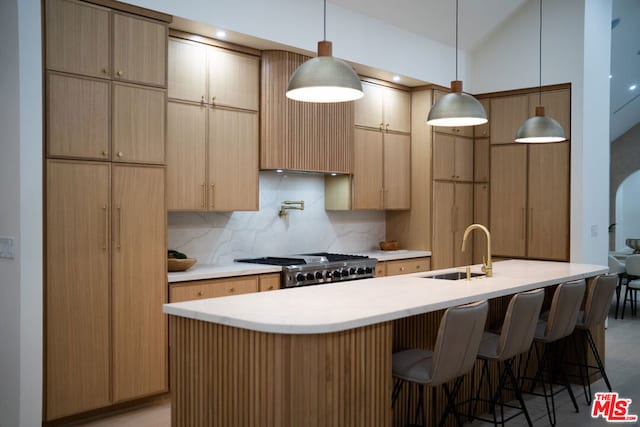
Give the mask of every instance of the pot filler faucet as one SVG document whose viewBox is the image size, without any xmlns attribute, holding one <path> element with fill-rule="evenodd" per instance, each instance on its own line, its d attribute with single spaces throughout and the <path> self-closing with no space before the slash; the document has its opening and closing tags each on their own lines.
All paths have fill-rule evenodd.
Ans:
<svg viewBox="0 0 640 427">
<path fill-rule="evenodd" d="M 480 229 L 486 234 L 487 248 L 486 263 L 485 261 L 485 257 L 483 257 L 483 263 L 481 271 L 485 273 L 487 277 L 492 277 L 492 269 L 491 246 L 491 239 L 489 230 L 484 225 L 478 224 L 472 224 L 467 227 L 464 233 L 463 238 L 461 251 L 464 252 L 467 238 L 471 231 L 475 229 Z"/>
</svg>

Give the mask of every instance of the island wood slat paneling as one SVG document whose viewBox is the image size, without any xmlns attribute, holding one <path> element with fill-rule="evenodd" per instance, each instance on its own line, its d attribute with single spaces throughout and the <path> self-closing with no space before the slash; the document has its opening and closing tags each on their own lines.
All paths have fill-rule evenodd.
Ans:
<svg viewBox="0 0 640 427">
<path fill-rule="evenodd" d="M 331 334 L 291 335 L 263 333 L 195 320 L 170 316 L 171 343 L 172 426 L 196 427 L 201 426 L 253 426 L 270 427 L 359 426 L 366 427 L 391 425 L 391 378 L 390 373 L 391 359 L 392 323 L 388 322 Z"/>
<path fill-rule="evenodd" d="M 309 58 L 303 55 L 282 51 L 264 51 L 262 56 L 260 168 L 323 172 L 352 173 L 353 161 L 353 137 L 354 111 L 353 102 L 331 103 L 311 103 L 295 101 L 286 98 L 287 84 L 292 73 Z"/>
</svg>

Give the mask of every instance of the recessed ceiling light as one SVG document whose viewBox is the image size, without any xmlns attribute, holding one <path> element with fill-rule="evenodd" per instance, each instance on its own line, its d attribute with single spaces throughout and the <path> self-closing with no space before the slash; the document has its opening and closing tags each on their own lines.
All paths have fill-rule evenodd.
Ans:
<svg viewBox="0 0 640 427">
<path fill-rule="evenodd" d="M 221 38 L 225 38 L 227 34 L 226 33 L 226 32 L 222 30 L 218 30 L 216 33 L 216 37 Z"/>
<path fill-rule="evenodd" d="M 398 82 L 400 81 L 400 77 L 396 75 L 397 76 L 393 76 L 393 80 L 394 82 Z"/>
<path fill-rule="evenodd" d="M 609 79 L 613 79 L 611 78 L 613 77 L 610 73 L 608 77 Z"/>
<path fill-rule="evenodd" d="M 632 91 L 636 89 L 637 87 L 638 86 L 634 84 L 630 86 L 629 89 L 630 90 Z"/>
</svg>

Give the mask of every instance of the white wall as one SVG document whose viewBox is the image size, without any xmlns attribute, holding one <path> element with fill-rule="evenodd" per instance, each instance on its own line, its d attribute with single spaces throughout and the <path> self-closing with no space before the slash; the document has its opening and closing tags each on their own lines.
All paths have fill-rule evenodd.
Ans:
<svg viewBox="0 0 640 427">
<path fill-rule="evenodd" d="M 330 212 L 324 210 L 324 179 L 321 175 L 298 174 L 280 174 L 273 172 L 261 172 L 260 177 L 260 210 L 255 212 L 201 213 L 170 213 L 168 219 L 168 248 L 179 250 L 203 263 L 223 265 L 231 263 L 236 258 L 285 255 L 324 251 L 343 253 L 364 252 L 378 249 L 378 243 L 385 238 L 385 215 L 383 211 L 360 211 Z M 305 200 L 305 211 L 291 210 L 287 218 L 279 218 L 278 212 L 283 200 Z"/>
<path fill-rule="evenodd" d="M 616 236 L 615 249 L 621 249 L 626 247 L 625 240 L 628 238 L 640 238 L 640 171 L 637 171 L 625 179 L 618 189 L 616 197 Z"/>
<path fill-rule="evenodd" d="M 0 235 L 16 237 L 14 260 L 0 260 L 0 370 L 0 427 L 35 426 L 41 424 L 42 385 L 42 108 L 41 37 L 40 0 L 9 0 L 0 2 L 0 30 L 3 42 L 0 48 L 0 55 L 3 59 L 0 68 L 0 127 L 3 139 L 0 148 Z"/>
<path fill-rule="evenodd" d="M 542 85 L 571 82 L 572 86 L 571 209 L 571 261 L 606 264 L 607 250 L 609 154 L 608 136 L 609 122 L 609 85 L 611 0 L 564 0 L 559 2 L 546 0 L 543 7 Z M 538 82 L 538 41 L 539 3 L 534 0 L 529 0 L 480 47 L 473 53 L 470 84 L 474 94 L 536 86 Z"/>
</svg>

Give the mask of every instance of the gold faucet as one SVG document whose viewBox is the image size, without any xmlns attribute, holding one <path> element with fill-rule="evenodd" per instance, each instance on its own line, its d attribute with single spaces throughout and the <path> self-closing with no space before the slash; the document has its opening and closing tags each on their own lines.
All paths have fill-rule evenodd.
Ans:
<svg viewBox="0 0 640 427">
<path fill-rule="evenodd" d="M 487 277 L 492 277 L 492 269 L 491 246 L 491 239 L 489 230 L 484 225 L 478 224 L 472 224 L 467 227 L 464 233 L 463 238 L 461 251 L 464 252 L 465 248 L 466 240 L 471 231 L 475 229 L 479 229 L 483 231 L 486 235 L 487 245 L 487 250 L 486 261 L 483 256 L 483 264 L 481 270 L 485 273 Z"/>
</svg>

